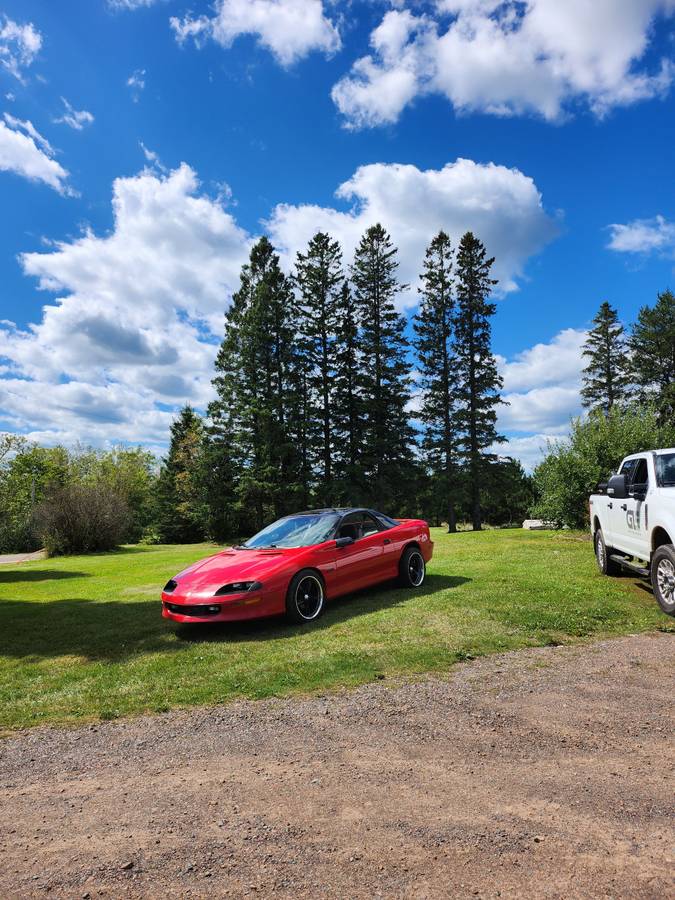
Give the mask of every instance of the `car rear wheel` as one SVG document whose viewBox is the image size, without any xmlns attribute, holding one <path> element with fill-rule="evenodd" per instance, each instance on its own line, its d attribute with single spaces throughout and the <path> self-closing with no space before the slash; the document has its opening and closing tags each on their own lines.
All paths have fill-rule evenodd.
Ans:
<svg viewBox="0 0 675 900">
<path fill-rule="evenodd" d="M 321 576 L 313 570 L 302 570 L 294 576 L 289 586 L 286 601 L 286 614 L 290 621 L 298 624 L 315 620 L 321 615 L 325 602 L 325 588 Z"/>
<path fill-rule="evenodd" d="M 613 576 L 621 574 L 621 567 L 609 557 L 613 550 L 607 546 L 601 529 L 598 529 L 595 534 L 594 541 L 594 546 L 596 559 L 599 570 L 604 575 Z"/>
<path fill-rule="evenodd" d="M 671 545 L 663 545 L 656 550 L 652 558 L 651 569 L 651 577 L 654 594 L 663 612 L 670 615 L 675 615 L 675 548 Z"/>
<path fill-rule="evenodd" d="M 399 566 L 399 583 L 405 587 L 419 587 L 423 584 L 426 574 L 425 562 L 420 550 L 416 547 L 407 547 L 404 551 L 401 558 Z"/>
</svg>

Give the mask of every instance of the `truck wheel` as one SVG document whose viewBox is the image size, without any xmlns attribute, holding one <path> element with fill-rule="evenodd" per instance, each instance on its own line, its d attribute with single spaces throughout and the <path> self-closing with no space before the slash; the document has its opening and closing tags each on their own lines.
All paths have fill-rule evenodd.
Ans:
<svg viewBox="0 0 675 900">
<path fill-rule="evenodd" d="M 598 529 L 595 534 L 594 541 L 596 560 L 600 571 L 603 575 L 614 576 L 620 574 L 621 568 L 617 563 L 610 559 L 612 548 L 607 547 L 601 529 Z"/>
<path fill-rule="evenodd" d="M 671 545 L 661 545 L 653 555 L 651 565 L 651 579 L 655 597 L 663 612 L 669 615 L 675 615 L 675 548 Z"/>
</svg>

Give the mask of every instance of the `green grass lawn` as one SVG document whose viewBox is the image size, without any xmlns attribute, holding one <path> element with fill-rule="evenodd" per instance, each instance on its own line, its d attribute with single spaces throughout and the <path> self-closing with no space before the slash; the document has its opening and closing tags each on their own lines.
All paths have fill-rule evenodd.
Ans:
<svg viewBox="0 0 675 900">
<path fill-rule="evenodd" d="M 168 578 L 187 564 L 214 551 L 210 545 L 130 547 L 112 553 L 62 558 L 0 568 L 0 728 L 5 730 L 44 723 L 71 723 L 188 705 L 218 703 L 237 697 L 255 698 L 355 685 L 385 675 L 442 671 L 459 660 L 520 647 L 565 642 L 589 636 L 675 628 L 674 621 L 660 612 L 651 594 L 630 578 L 607 579 L 597 573 L 590 543 L 583 534 L 509 531 L 447 535 L 437 528 L 435 554 L 424 587 L 414 592 L 389 585 L 333 602 L 318 622 L 298 628 L 278 619 L 221 626 L 178 626 L 160 617 L 159 590 Z"/>
</svg>

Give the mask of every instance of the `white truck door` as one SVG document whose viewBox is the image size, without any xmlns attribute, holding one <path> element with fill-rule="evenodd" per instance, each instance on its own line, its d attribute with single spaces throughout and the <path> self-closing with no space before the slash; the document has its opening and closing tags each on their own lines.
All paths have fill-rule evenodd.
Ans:
<svg viewBox="0 0 675 900">
<path fill-rule="evenodd" d="M 610 516 L 612 525 L 612 544 L 615 548 L 644 559 L 649 557 L 648 548 L 647 531 L 645 518 L 645 501 L 630 496 L 625 499 L 615 499 Z M 649 476 L 647 458 L 643 457 L 637 459 L 627 460 L 620 472 L 628 475 L 630 493 L 636 490 L 646 492 L 649 487 Z"/>
</svg>

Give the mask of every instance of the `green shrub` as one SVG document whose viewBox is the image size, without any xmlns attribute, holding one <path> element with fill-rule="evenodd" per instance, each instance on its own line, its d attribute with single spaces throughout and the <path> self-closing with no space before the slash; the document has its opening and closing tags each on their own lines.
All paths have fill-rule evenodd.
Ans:
<svg viewBox="0 0 675 900">
<path fill-rule="evenodd" d="M 36 507 L 34 518 L 35 532 L 50 555 L 109 550 L 114 548 L 122 542 L 128 530 L 131 516 L 129 506 L 123 496 L 101 485 L 69 484 L 56 490 Z"/>
</svg>

